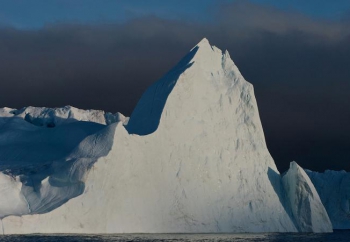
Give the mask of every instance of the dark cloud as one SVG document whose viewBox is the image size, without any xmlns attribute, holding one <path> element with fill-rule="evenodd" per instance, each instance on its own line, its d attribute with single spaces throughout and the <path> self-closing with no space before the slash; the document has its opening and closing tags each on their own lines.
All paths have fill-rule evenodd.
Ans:
<svg viewBox="0 0 350 242">
<path fill-rule="evenodd" d="M 345 169 L 350 171 L 350 101 L 350 26 L 347 17 L 338 22 L 312 19 L 298 13 L 286 12 L 242 1 L 237 3 L 222 5 L 212 15 L 214 20 L 207 23 L 192 23 L 184 21 L 166 20 L 155 17 L 146 17 L 121 24 L 87 25 L 68 24 L 64 25 L 53 25 L 37 30 L 20 30 L 2 27 L 0 31 L 0 106 L 20 107 L 25 106 L 62 106 L 68 104 L 82 108 L 102 109 L 113 112 L 119 111 L 129 115 L 145 89 L 165 73 L 202 38 L 206 37 L 215 45 L 223 49 L 227 49 L 247 80 L 254 84 L 262 121 L 267 139 L 268 146 L 280 170 L 284 171 L 291 160 L 295 160 L 304 167 L 315 170 L 334 169 Z"/>
</svg>

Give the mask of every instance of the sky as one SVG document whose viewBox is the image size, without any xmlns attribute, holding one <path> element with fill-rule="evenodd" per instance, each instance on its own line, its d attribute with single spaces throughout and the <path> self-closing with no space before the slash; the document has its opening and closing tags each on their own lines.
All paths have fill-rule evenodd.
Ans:
<svg viewBox="0 0 350 242">
<path fill-rule="evenodd" d="M 232 0 L 193 0 L 187 1 L 169 0 L 165 1 L 157 0 L 99 0 L 49 0 L 51 1 L 43 0 L 0 0 L 0 23 L 23 29 L 41 28 L 46 25 L 61 23 L 87 23 L 92 24 L 103 23 L 124 22 L 134 18 L 152 15 L 162 18 L 169 19 L 185 19 L 193 21 L 209 22 L 213 21 L 210 10 L 216 8 L 219 4 L 239 2 Z M 344 17 L 348 12 L 350 8 L 350 1 L 346 0 L 329 1 L 321 0 L 287 0 L 283 1 L 277 0 L 252 0 L 249 2 L 266 6 L 274 7 L 280 10 L 289 11 L 296 11 L 315 18 L 340 19 Z"/>
<path fill-rule="evenodd" d="M 329 169 L 350 171 L 350 1 L 296 0 L 292 1 L 268 0 L 233 1 L 197 0 L 185 1 L 135 0 L 131 1 L 93 0 L 30 0 L 0 0 L 0 106 L 19 108 L 26 106 L 41 106 L 56 107 L 70 105 L 86 109 L 98 109 L 130 115 L 140 97 L 146 88 L 173 67 L 202 37 L 207 37 L 212 44 L 228 51 L 246 79 L 254 85 L 257 100 L 268 147 L 280 171 L 285 171 L 293 159 L 303 167 L 318 171 Z"/>
</svg>

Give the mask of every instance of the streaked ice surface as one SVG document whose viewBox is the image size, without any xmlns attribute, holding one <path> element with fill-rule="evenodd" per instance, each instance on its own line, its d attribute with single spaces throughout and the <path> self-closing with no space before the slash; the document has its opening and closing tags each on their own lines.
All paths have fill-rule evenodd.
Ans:
<svg viewBox="0 0 350 242">
<path fill-rule="evenodd" d="M 339 230 L 332 233 L 318 234 L 312 233 L 274 233 L 252 234 L 177 234 L 122 234 L 100 235 L 10 235 L 0 236 L 0 241 L 8 241 L 39 242 L 54 241 L 69 242 L 92 241 L 90 242 L 99 241 L 187 241 L 191 242 L 196 241 L 205 241 L 209 242 L 214 241 L 222 241 L 247 242 L 253 241 L 292 242 L 299 241 L 297 242 L 322 241 L 333 241 L 342 242 L 349 241 L 350 235 L 350 230 Z"/>
</svg>

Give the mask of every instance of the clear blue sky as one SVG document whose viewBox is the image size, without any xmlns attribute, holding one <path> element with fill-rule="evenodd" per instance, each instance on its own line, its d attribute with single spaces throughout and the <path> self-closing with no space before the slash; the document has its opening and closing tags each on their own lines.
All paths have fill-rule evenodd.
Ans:
<svg viewBox="0 0 350 242">
<path fill-rule="evenodd" d="M 231 2 L 227 0 L 218 1 L 214 0 L 147 0 L 54 0 L 0 0 L 0 25 L 11 26 L 19 28 L 39 28 L 47 24 L 58 23 L 89 23 L 112 22 L 120 22 L 137 17 L 151 15 L 173 19 L 188 19 L 198 21 L 210 21 L 211 17 L 210 12 L 222 2 Z M 273 6 L 281 9 L 288 10 L 297 11 L 316 18 L 339 19 L 350 13 L 350 0 L 251 0 L 251 2 L 257 3 L 268 6 Z"/>
</svg>

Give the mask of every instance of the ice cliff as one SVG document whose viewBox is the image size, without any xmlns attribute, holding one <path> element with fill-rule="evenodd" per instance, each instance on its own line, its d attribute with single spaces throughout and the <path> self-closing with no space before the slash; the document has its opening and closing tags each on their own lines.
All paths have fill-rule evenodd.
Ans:
<svg viewBox="0 0 350 242">
<path fill-rule="evenodd" d="M 305 175 L 293 172 L 295 178 L 289 178 L 284 183 L 267 148 L 252 85 L 245 80 L 228 54 L 209 44 L 208 39 L 203 39 L 171 70 L 144 93 L 131 116 L 129 121 L 122 116 L 90 111 L 79 111 L 71 107 L 59 109 L 29 108 L 19 110 L 3 109 L 0 124 L 0 213 L 3 234 L 32 233 L 126 233 L 257 232 L 293 232 L 302 231 L 327 232 L 331 230 L 326 220 L 314 221 L 312 206 L 317 203 L 316 214 L 323 208 L 316 198 L 317 192 L 306 190 L 300 195 L 315 198 L 308 204 L 300 202 L 304 209 L 311 209 L 312 219 L 306 218 L 309 227 L 301 226 L 303 222 L 290 199 L 295 199 L 297 186 L 304 184 Z M 286 194 L 284 187 L 291 188 Z"/>
<path fill-rule="evenodd" d="M 327 211 L 331 221 L 334 229 L 350 229 L 350 173 L 343 171 L 332 171 L 328 170 L 323 173 L 315 172 L 309 171 L 311 170 L 306 170 L 307 175 L 309 176 L 315 187 Z"/>
</svg>

